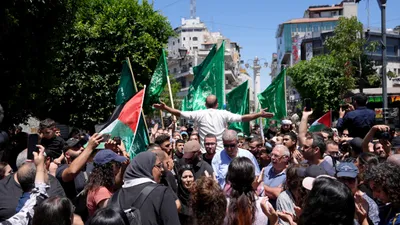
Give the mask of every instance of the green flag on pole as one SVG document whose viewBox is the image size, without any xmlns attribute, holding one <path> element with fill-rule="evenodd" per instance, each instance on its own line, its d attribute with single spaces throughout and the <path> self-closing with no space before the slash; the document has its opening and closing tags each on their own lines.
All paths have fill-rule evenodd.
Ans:
<svg viewBox="0 0 400 225">
<path fill-rule="evenodd" d="M 148 135 L 143 116 L 142 113 L 139 117 L 139 122 L 134 136 L 130 136 L 127 134 L 131 134 L 130 132 L 126 133 L 128 136 L 122 137 L 121 138 L 124 142 L 125 146 L 128 147 L 129 145 L 129 150 L 127 147 L 127 151 L 133 156 L 138 153 L 146 150 L 146 146 L 149 145 L 150 141 Z M 116 97 L 116 104 L 117 108 L 121 108 L 121 105 L 123 105 L 131 99 L 137 92 L 129 66 L 127 61 L 124 61 L 122 70 L 121 75 L 120 82 Z M 113 121 L 117 118 L 111 118 L 109 120 Z M 120 115 L 115 115 L 116 116 L 118 117 Z"/>
<path fill-rule="evenodd" d="M 193 95 L 195 91 L 203 80 L 204 80 L 205 76 L 202 72 L 207 68 L 208 64 L 212 61 L 217 51 L 216 45 L 214 45 L 207 56 L 206 57 L 200 64 L 194 67 L 193 68 L 194 79 L 192 83 L 189 88 L 187 96 L 184 99 L 182 103 L 182 111 L 193 111 Z"/>
<path fill-rule="evenodd" d="M 262 93 L 258 94 L 258 96 L 259 102 L 262 108 L 268 108 L 268 111 L 273 113 L 275 114 L 273 118 L 274 119 L 279 121 L 284 118 L 287 114 L 286 110 L 285 89 L 286 70 L 284 69 L 272 82 Z"/>
<path fill-rule="evenodd" d="M 118 90 L 116 96 L 116 106 L 118 106 L 128 101 L 136 92 L 134 87 L 134 83 L 129 67 L 128 63 L 126 60 L 123 62 L 123 66 L 120 78 L 120 82 Z"/>
<path fill-rule="evenodd" d="M 185 101 L 185 107 L 183 111 L 192 111 L 206 109 L 205 104 L 206 97 L 212 94 L 217 96 L 218 101 L 219 109 L 222 109 L 224 104 L 225 75 L 225 65 L 224 61 L 225 45 L 225 41 L 223 41 L 220 47 L 213 56 L 213 50 L 215 47 L 215 45 L 210 52 L 209 56 L 207 56 L 203 63 L 193 69 L 194 73 L 194 80 L 188 91 L 188 95 Z"/>
<path fill-rule="evenodd" d="M 248 81 L 245 81 L 226 95 L 227 106 L 227 110 L 228 110 L 233 113 L 237 114 L 244 115 L 249 113 L 249 92 Z M 237 122 L 229 124 L 229 129 L 231 129 L 236 130 L 236 131 L 245 133 L 246 135 L 250 135 L 250 126 L 249 122 Z"/>
<path fill-rule="evenodd" d="M 145 108 L 145 112 L 149 110 L 154 103 L 159 103 L 160 101 L 160 96 L 164 89 L 166 84 L 167 84 L 168 68 L 167 62 L 165 54 L 164 49 L 163 49 L 157 65 L 151 78 L 151 80 L 146 92 L 144 103 Z"/>
</svg>

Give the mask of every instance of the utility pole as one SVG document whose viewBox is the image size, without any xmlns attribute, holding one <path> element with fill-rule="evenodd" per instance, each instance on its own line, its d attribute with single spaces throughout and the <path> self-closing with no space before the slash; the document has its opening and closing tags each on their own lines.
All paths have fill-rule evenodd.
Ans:
<svg viewBox="0 0 400 225">
<path fill-rule="evenodd" d="M 383 115 L 384 123 L 387 124 L 387 114 L 388 106 L 387 85 L 387 76 L 386 72 L 387 62 L 387 58 L 386 37 L 386 0 L 377 0 L 379 7 L 380 5 L 381 13 L 381 27 L 382 39 L 381 43 L 382 49 L 382 88 L 383 108 Z"/>
</svg>

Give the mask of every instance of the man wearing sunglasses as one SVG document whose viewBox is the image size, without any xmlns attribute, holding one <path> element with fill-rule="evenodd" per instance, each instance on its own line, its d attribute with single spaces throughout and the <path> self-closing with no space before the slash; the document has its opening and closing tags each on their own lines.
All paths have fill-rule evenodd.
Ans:
<svg viewBox="0 0 400 225">
<path fill-rule="evenodd" d="M 216 177 L 222 189 L 224 188 L 226 175 L 228 171 L 228 167 L 231 161 L 236 157 L 246 157 L 250 159 L 253 163 L 255 168 L 255 174 L 257 177 L 260 173 L 259 166 L 256 159 L 252 153 L 244 149 L 238 148 L 238 139 L 236 131 L 232 130 L 227 130 L 223 133 L 222 138 L 224 149 L 216 153 L 212 161 L 212 167 L 216 174 Z"/>
</svg>

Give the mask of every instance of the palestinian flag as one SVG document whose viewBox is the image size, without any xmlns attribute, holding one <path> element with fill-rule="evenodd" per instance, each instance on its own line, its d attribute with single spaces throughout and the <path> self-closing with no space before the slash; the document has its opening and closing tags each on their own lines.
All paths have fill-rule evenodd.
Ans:
<svg viewBox="0 0 400 225">
<path fill-rule="evenodd" d="M 118 116 L 118 118 L 113 121 L 100 132 L 102 134 L 111 134 L 111 137 L 119 136 L 125 145 L 126 149 L 130 156 L 132 158 L 141 151 L 145 151 L 145 149 L 138 149 L 134 147 L 134 142 L 136 137 L 141 138 L 137 134 L 139 123 L 141 119 L 142 115 L 142 109 L 145 91 L 145 88 L 135 95 L 126 103 L 121 111 Z"/>
<path fill-rule="evenodd" d="M 331 111 L 329 111 L 321 117 L 312 123 L 312 124 L 309 129 L 310 132 L 316 132 L 320 131 L 324 128 L 327 127 L 331 127 Z"/>
</svg>

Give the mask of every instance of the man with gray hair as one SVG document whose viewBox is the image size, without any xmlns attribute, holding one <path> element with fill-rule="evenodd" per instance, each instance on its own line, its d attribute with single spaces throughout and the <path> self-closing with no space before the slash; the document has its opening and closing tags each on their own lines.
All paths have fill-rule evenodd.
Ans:
<svg viewBox="0 0 400 225">
<path fill-rule="evenodd" d="M 248 122 L 256 119 L 261 117 L 266 118 L 271 118 L 275 114 L 264 111 L 267 109 L 263 109 L 256 113 L 248 114 L 244 115 L 234 114 L 228 111 L 224 110 L 218 110 L 218 101 L 216 95 L 209 95 L 206 99 L 205 105 L 207 109 L 188 112 L 188 111 L 183 112 L 176 109 L 173 109 L 167 106 L 163 103 L 153 105 L 156 109 L 164 110 L 172 114 L 189 120 L 193 120 L 197 125 L 199 133 L 201 147 L 204 154 L 204 139 L 207 134 L 212 134 L 216 135 L 217 139 L 217 151 L 223 150 L 222 135 L 226 128 L 228 123 L 233 122 Z"/>
<path fill-rule="evenodd" d="M 272 205 L 276 208 L 276 200 L 281 192 L 283 191 L 283 186 L 286 181 L 286 169 L 290 161 L 290 151 L 286 146 L 282 145 L 278 145 L 273 148 L 271 155 L 271 164 L 264 168 L 261 173 L 263 175 L 264 195 L 268 197 Z"/>
<path fill-rule="evenodd" d="M 27 161 L 27 148 L 18 155 L 16 164 L 18 169 L 18 171 L 6 177 L 0 181 L 0 196 L 2 196 L 0 199 L 0 222 L 6 220 L 11 217 L 16 213 L 16 209 L 20 198 L 23 192 L 22 186 L 29 188 L 29 180 L 34 181 L 34 177 L 36 168 L 32 161 Z M 48 197 L 57 196 L 65 197 L 65 193 L 59 181 L 53 176 L 49 174 L 48 177 L 49 187 L 47 190 Z M 38 146 L 43 148 L 42 146 L 38 145 Z"/>
<path fill-rule="evenodd" d="M 248 158 L 253 162 L 255 169 L 255 174 L 257 177 L 260 173 L 259 166 L 256 159 L 252 153 L 244 149 L 238 148 L 238 139 L 236 131 L 232 130 L 227 130 L 223 133 L 222 138 L 224 149 L 216 153 L 212 161 L 212 167 L 216 175 L 217 180 L 222 189 L 224 188 L 226 175 L 228 171 L 228 167 L 231 161 L 236 157 L 244 157 Z"/>
</svg>

